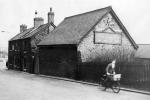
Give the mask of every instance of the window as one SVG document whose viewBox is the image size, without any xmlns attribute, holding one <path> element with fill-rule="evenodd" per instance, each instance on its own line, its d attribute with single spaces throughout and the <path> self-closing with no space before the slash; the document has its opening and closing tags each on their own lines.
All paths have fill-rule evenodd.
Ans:
<svg viewBox="0 0 150 100">
<path fill-rule="evenodd" d="M 14 50 L 15 48 L 13 44 L 11 50 Z"/>
<path fill-rule="evenodd" d="M 18 45 L 19 44 L 15 43 L 15 48 L 16 52 L 18 49 Z"/>
<path fill-rule="evenodd" d="M 29 44 L 30 46 L 29 41 L 25 40 L 27 41 L 23 41 L 23 50 L 28 50 L 30 48 Z"/>
</svg>

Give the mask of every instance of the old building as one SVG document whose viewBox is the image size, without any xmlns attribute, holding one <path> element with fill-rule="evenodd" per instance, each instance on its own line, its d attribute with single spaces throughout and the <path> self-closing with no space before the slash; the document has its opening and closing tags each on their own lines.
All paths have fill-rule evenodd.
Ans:
<svg viewBox="0 0 150 100">
<path fill-rule="evenodd" d="M 96 10 L 68 17 L 67 17 L 56 27 L 54 31 L 38 44 L 39 50 L 39 73 L 42 74 L 59 76 L 64 77 L 75 78 L 78 76 L 86 80 L 87 77 L 91 77 L 91 76 L 95 77 L 100 71 L 100 70 L 104 70 L 101 68 L 107 66 L 100 66 L 101 62 L 102 63 L 108 64 L 112 59 L 116 59 L 121 62 L 126 61 L 130 61 L 138 47 L 137 45 L 132 38 L 111 7 L 107 7 L 100 9 Z M 87 66 L 83 66 L 87 63 L 88 63 Z"/>
<path fill-rule="evenodd" d="M 48 14 L 48 23 L 44 24 L 44 19 L 40 17 L 35 17 L 34 20 L 34 26 L 30 28 L 28 28 L 28 30 L 26 25 L 20 25 L 20 33 L 15 36 L 11 39 L 9 41 L 9 50 L 8 65 L 10 69 L 15 69 L 25 71 L 32 73 L 36 73 L 38 69 L 37 69 L 36 65 L 37 63 L 36 59 L 37 53 L 37 44 L 46 36 L 51 33 L 51 31 L 55 28 L 54 21 L 54 11 L 53 13 L 51 8 L 50 11 Z"/>
</svg>

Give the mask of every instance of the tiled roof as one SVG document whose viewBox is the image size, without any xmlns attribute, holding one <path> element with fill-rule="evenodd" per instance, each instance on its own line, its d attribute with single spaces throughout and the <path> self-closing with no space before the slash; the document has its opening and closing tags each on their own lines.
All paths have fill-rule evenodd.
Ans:
<svg viewBox="0 0 150 100">
<path fill-rule="evenodd" d="M 150 58 L 150 44 L 141 44 L 137 45 L 139 46 L 138 50 L 136 52 L 135 57 L 138 58 Z"/>
<path fill-rule="evenodd" d="M 28 38 L 32 36 L 38 32 L 39 31 L 43 29 L 44 29 L 49 26 L 48 24 L 44 24 L 42 25 L 38 26 L 40 27 L 35 28 L 27 34 L 26 34 L 21 38 Z"/>
<path fill-rule="evenodd" d="M 53 30 L 51 34 L 50 34 L 37 45 L 48 45 L 65 44 L 78 44 L 82 39 L 85 36 L 90 32 L 90 30 L 94 28 L 94 26 L 98 24 L 98 23 L 103 17 L 104 16 L 110 12 L 113 14 L 118 22 L 119 26 L 121 27 L 125 34 L 128 38 L 135 49 L 139 48 L 128 32 L 115 13 L 111 7 L 110 6 L 105 8 L 104 8 L 81 14 L 73 16 L 68 17 L 63 20 L 55 29 L 56 30 Z"/>
<path fill-rule="evenodd" d="M 21 39 L 30 38 L 31 37 L 38 32 L 43 29 L 44 29 L 50 25 L 50 24 L 47 23 L 47 24 L 40 25 L 39 27 L 35 28 L 34 27 L 30 28 L 23 32 L 18 34 L 11 39 L 9 40 L 11 41 Z M 55 25 L 51 23 L 52 26 L 55 27 Z"/>
<path fill-rule="evenodd" d="M 87 34 L 94 25 L 106 14 L 110 11 L 110 7 L 106 7 L 106 8 L 99 9 L 94 11 L 89 12 L 77 15 L 65 18 L 55 29 L 56 30 L 53 30 L 51 34 L 48 35 L 45 39 L 41 41 L 38 45 L 46 45 L 63 44 L 76 44 L 80 41 L 83 36 Z"/>
<path fill-rule="evenodd" d="M 21 37 L 28 33 L 34 29 L 34 27 L 33 27 L 31 28 L 30 28 L 23 32 L 18 34 L 9 40 L 10 41 L 21 39 Z"/>
</svg>

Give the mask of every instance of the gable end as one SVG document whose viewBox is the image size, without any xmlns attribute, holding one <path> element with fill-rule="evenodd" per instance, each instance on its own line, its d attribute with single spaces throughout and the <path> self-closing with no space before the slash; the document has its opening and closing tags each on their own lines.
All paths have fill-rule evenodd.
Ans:
<svg viewBox="0 0 150 100">
<path fill-rule="evenodd" d="M 116 14 L 113 10 L 112 7 L 110 12 L 113 17 L 116 21 L 117 23 L 125 34 L 133 46 L 135 50 L 136 49 L 137 51 L 138 47 L 138 46 L 130 35 L 126 28 L 125 27 L 120 20 Z"/>
</svg>

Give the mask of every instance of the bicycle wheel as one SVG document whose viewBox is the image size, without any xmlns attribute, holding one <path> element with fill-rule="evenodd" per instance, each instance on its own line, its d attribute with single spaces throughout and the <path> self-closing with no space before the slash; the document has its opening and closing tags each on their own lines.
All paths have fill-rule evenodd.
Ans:
<svg viewBox="0 0 150 100">
<path fill-rule="evenodd" d="M 118 82 L 114 82 L 112 85 L 112 89 L 114 93 L 119 93 L 120 89 L 120 83 Z"/>
</svg>

